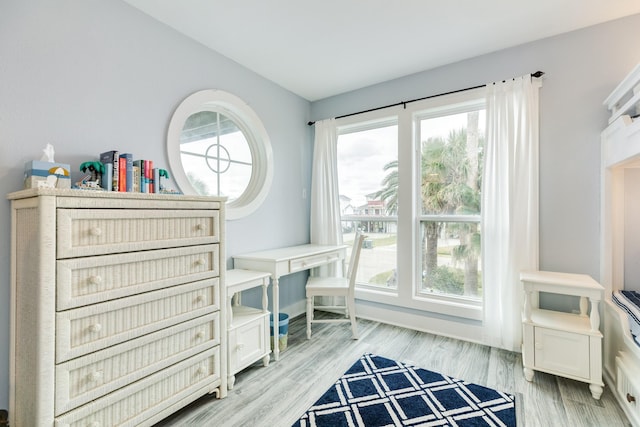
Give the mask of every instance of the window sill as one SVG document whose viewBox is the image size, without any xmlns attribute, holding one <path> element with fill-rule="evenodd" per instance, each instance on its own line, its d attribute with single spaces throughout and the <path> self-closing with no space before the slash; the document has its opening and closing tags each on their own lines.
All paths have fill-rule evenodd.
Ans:
<svg viewBox="0 0 640 427">
<path fill-rule="evenodd" d="M 356 287 L 355 297 L 361 300 L 413 309 L 426 312 L 436 313 L 468 320 L 483 321 L 483 309 L 482 302 L 478 301 L 455 301 L 447 298 L 426 296 L 415 296 L 411 298 L 403 297 L 399 295 L 397 289 L 389 290 L 384 289 L 376 290 L 369 288 Z"/>
</svg>

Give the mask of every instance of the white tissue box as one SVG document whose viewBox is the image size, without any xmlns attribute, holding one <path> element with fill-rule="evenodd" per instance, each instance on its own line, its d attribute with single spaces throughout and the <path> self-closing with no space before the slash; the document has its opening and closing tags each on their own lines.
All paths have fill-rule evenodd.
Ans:
<svg viewBox="0 0 640 427">
<path fill-rule="evenodd" d="M 31 188 L 45 187 L 54 188 L 71 188 L 70 169 L 70 165 L 68 164 L 40 161 L 30 161 L 25 163 L 24 180 L 24 186 L 26 189 Z"/>
</svg>

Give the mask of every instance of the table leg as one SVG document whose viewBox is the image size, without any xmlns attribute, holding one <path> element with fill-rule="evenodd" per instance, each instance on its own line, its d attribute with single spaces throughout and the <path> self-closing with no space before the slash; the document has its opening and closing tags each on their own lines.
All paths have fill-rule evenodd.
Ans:
<svg viewBox="0 0 640 427">
<path fill-rule="evenodd" d="M 274 343 L 273 348 L 274 360 L 277 361 L 279 360 L 279 338 L 278 334 L 279 330 L 279 289 L 278 278 L 272 275 L 272 304 L 273 326 L 273 341 Z"/>
</svg>

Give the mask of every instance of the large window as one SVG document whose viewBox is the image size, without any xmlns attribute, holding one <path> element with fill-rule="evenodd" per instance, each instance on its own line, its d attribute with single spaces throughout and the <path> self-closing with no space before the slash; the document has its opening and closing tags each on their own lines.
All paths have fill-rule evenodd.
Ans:
<svg viewBox="0 0 640 427">
<path fill-rule="evenodd" d="M 344 241 L 349 244 L 355 231 L 360 228 L 369 236 L 363 249 L 357 283 L 358 298 L 377 302 L 430 311 L 478 320 L 482 318 L 482 298 L 483 292 L 480 225 L 481 215 L 480 196 L 485 128 L 484 94 L 478 90 L 417 102 L 374 113 L 367 113 L 338 121 L 338 174 Z"/>
</svg>

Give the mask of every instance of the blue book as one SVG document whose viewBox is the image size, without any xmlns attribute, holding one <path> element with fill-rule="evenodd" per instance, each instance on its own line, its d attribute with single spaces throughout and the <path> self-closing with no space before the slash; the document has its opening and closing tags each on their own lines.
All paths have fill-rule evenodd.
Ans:
<svg viewBox="0 0 640 427">
<path fill-rule="evenodd" d="M 136 160 L 132 163 L 139 168 L 139 179 L 138 183 L 139 191 L 144 193 L 148 191 L 145 185 L 144 172 L 144 160 Z"/>
<path fill-rule="evenodd" d="M 108 164 L 104 164 L 105 170 L 104 174 L 102 176 L 101 181 L 101 187 L 108 191 L 113 191 L 113 163 L 106 163 Z"/>
</svg>

